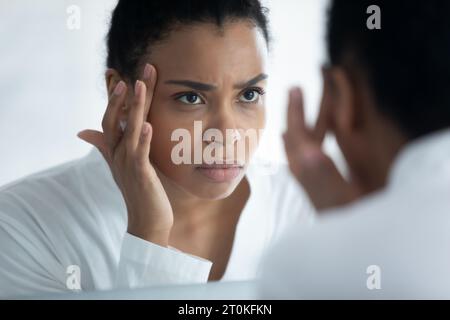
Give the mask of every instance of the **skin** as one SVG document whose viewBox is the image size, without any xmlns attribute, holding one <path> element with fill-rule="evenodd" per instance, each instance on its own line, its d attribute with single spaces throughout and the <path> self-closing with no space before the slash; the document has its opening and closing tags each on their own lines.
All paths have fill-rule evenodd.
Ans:
<svg viewBox="0 0 450 320">
<path fill-rule="evenodd" d="M 320 211 L 348 204 L 368 194 L 381 189 L 386 185 L 391 166 L 400 150 L 408 141 L 407 137 L 387 118 L 382 114 L 378 110 L 374 96 L 365 74 L 355 67 L 347 68 L 337 66 L 323 69 L 323 77 L 324 83 L 322 100 L 318 119 L 316 125 L 312 128 L 305 124 L 302 92 L 300 88 L 294 88 L 290 91 L 288 111 L 288 129 L 284 135 L 285 147 L 291 171 L 307 192 L 315 207 Z M 331 159 L 323 152 L 322 143 L 327 130 L 334 135 L 347 163 L 349 171 L 349 177 L 345 179 L 339 172 Z"/>
<path fill-rule="evenodd" d="M 220 30 L 215 24 L 205 23 L 188 26 L 181 26 L 174 30 L 165 41 L 152 46 L 150 55 L 143 58 L 142 78 L 135 83 L 126 82 L 115 69 L 106 71 L 106 82 L 110 99 L 102 124 L 103 132 L 88 130 L 79 133 L 79 137 L 98 148 L 108 163 L 127 205 L 128 219 L 128 232 L 143 239 L 166 247 L 170 245 L 188 253 L 205 258 L 213 262 L 210 280 L 218 280 L 223 276 L 230 255 L 237 223 L 241 212 L 250 194 L 249 184 L 245 177 L 245 171 L 254 149 L 247 147 L 244 159 L 226 159 L 244 163 L 239 175 L 231 181 L 217 182 L 205 177 L 194 164 L 175 165 L 171 159 L 172 148 L 179 142 L 171 142 L 171 134 L 176 129 L 185 128 L 193 135 L 194 121 L 202 121 L 204 131 L 210 128 L 220 129 L 225 137 L 225 129 L 263 129 L 265 122 L 265 111 L 263 91 L 266 85 L 265 77 L 260 77 L 266 73 L 267 46 L 261 31 L 246 21 L 227 22 Z M 206 87 L 193 89 L 191 84 L 179 83 L 180 80 L 207 84 L 210 88 Z M 119 128 L 119 120 L 127 120 L 127 125 L 123 134 Z M 256 99 L 246 99 L 249 90 L 254 91 Z M 250 86 L 244 86 L 254 78 L 259 78 Z M 185 92 L 196 94 L 187 99 Z M 204 147 L 210 142 L 203 142 Z"/>
</svg>

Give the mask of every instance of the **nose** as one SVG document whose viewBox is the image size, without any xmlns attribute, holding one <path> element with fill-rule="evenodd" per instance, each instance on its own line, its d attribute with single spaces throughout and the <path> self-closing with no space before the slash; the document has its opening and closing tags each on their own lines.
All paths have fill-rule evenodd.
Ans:
<svg viewBox="0 0 450 320">
<path fill-rule="evenodd" d="M 227 145 L 234 145 L 239 138 L 240 138 L 240 134 L 235 113 L 235 112 L 231 106 L 225 106 L 211 110 L 211 116 L 205 129 L 214 129 L 220 131 L 222 137 L 222 141 L 219 141 L 216 137 L 215 142 L 221 144 L 225 147 Z"/>
</svg>

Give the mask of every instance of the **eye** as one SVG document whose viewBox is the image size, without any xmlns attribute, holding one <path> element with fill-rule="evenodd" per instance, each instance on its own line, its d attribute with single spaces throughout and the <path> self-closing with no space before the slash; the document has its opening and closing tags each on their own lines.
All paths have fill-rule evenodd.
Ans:
<svg viewBox="0 0 450 320">
<path fill-rule="evenodd" d="M 239 98 L 239 101 L 245 103 L 253 103 L 258 101 L 260 97 L 260 96 L 264 95 L 264 91 L 260 88 L 250 88 L 252 89 L 248 89 L 245 91 L 243 93 Z"/>
<path fill-rule="evenodd" d="M 198 94 L 194 93 L 185 93 L 179 96 L 175 99 L 183 103 L 191 105 L 196 105 L 203 104 L 204 102 L 200 96 Z"/>
</svg>

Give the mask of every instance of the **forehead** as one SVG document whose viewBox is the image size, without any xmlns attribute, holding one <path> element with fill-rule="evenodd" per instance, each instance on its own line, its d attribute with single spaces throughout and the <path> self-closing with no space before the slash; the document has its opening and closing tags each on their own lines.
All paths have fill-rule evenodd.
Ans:
<svg viewBox="0 0 450 320">
<path fill-rule="evenodd" d="M 246 80 L 266 71 L 268 49 L 264 37 L 257 27 L 248 22 L 229 22 L 220 27 L 211 23 L 203 23 L 190 26 L 182 26 L 173 31 L 167 39 L 152 48 L 150 60 L 157 67 L 159 79 L 180 78 L 192 79 L 219 84 L 227 79 L 237 79 Z"/>
</svg>

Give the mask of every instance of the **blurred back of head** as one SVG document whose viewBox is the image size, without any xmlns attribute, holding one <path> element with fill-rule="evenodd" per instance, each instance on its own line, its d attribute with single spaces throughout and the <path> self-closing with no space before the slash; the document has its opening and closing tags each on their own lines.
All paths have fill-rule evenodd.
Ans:
<svg viewBox="0 0 450 320">
<path fill-rule="evenodd" d="M 450 126 L 450 0 L 333 0 L 328 15 L 327 40 L 328 52 L 331 65 L 342 67 L 351 74 L 357 70 L 362 71 L 373 94 L 377 110 L 386 117 L 410 140 Z M 366 25 L 368 16 L 366 9 L 375 4 L 380 8 L 381 18 L 381 29 L 370 30 Z"/>
</svg>

